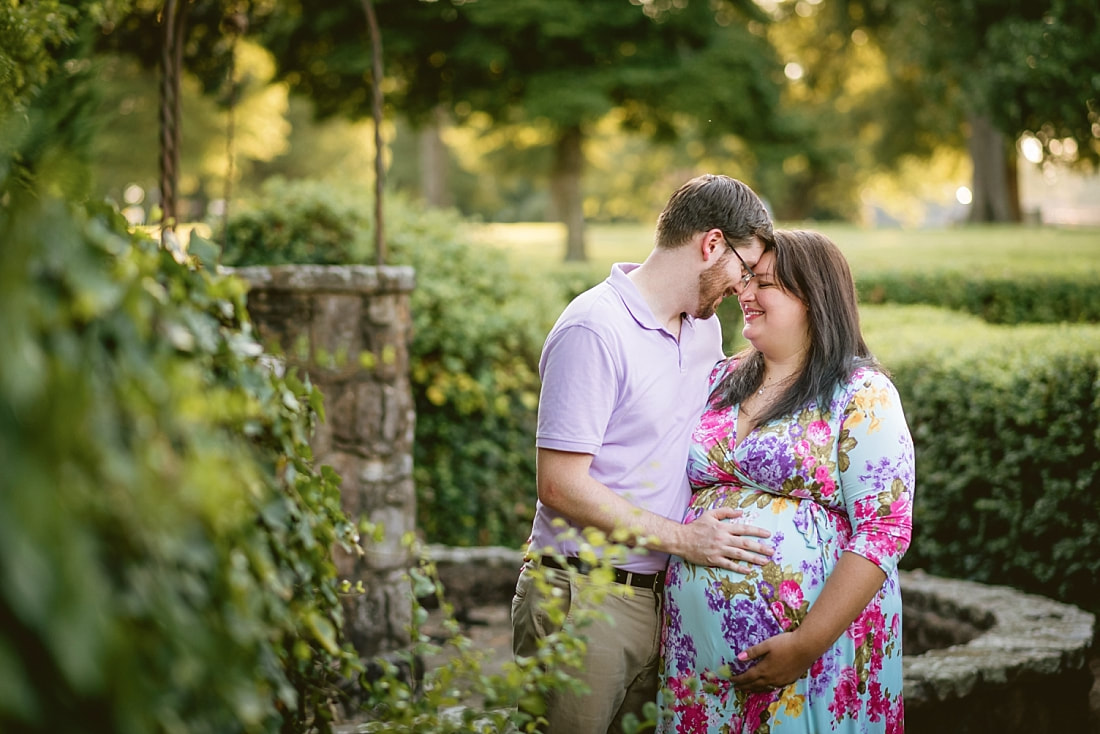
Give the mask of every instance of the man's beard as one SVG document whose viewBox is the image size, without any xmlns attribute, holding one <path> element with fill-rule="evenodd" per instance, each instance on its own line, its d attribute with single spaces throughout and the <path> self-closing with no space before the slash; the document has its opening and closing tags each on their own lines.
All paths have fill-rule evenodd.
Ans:
<svg viewBox="0 0 1100 734">
<path fill-rule="evenodd" d="M 692 316 L 698 319 L 707 319 L 715 315 L 716 309 L 721 299 L 733 294 L 733 290 L 728 282 L 723 261 L 719 260 L 710 268 L 702 272 L 699 276 L 698 290 L 699 294 L 698 304 Z"/>
</svg>

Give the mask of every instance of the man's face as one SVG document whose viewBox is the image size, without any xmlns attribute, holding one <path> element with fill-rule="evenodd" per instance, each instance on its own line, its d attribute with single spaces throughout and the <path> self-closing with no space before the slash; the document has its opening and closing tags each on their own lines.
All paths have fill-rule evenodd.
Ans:
<svg viewBox="0 0 1100 734">
<path fill-rule="evenodd" d="M 728 246 L 721 256 L 707 269 L 700 274 L 698 286 L 699 301 L 693 316 L 700 319 L 707 319 L 714 315 L 719 304 L 727 297 L 739 293 L 743 285 L 743 278 L 747 273 L 741 261 L 751 269 L 758 262 L 764 251 L 763 243 L 755 237 L 750 244 L 741 246 L 736 254 Z M 739 260 L 737 254 L 741 256 Z"/>
</svg>

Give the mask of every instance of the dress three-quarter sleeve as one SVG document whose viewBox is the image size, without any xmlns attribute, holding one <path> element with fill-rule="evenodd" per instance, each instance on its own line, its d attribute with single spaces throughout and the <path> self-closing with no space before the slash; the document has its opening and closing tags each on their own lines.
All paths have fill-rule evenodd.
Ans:
<svg viewBox="0 0 1100 734">
<path fill-rule="evenodd" d="M 856 553 L 875 563 L 888 575 L 892 573 L 909 546 L 912 533 L 913 500 L 915 485 L 914 448 L 897 390 L 888 377 L 880 372 L 864 370 L 856 373 L 847 394 L 851 396 L 843 411 L 838 452 L 843 495 L 853 530 L 850 543 L 845 549 Z"/>
</svg>

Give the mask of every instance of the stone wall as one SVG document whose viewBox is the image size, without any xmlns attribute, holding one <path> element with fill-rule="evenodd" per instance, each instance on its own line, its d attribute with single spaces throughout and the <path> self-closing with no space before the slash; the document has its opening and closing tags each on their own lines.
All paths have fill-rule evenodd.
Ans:
<svg viewBox="0 0 1100 734">
<path fill-rule="evenodd" d="M 415 490 L 412 477 L 412 451 L 415 414 L 409 378 L 408 348 L 411 338 L 410 293 L 414 286 L 414 271 L 409 267 L 313 266 L 245 267 L 231 271 L 249 283 L 248 310 L 263 343 L 274 353 L 307 372 L 323 394 L 327 420 L 321 423 L 311 443 L 317 465 L 331 465 L 342 477 L 342 507 L 353 521 L 362 517 L 385 526 L 384 541 L 368 545 L 365 557 L 359 558 L 334 550 L 336 564 L 341 577 L 362 581 L 367 593 L 345 598 L 346 631 L 360 655 L 367 656 L 407 646 L 411 610 L 406 572 L 413 561 L 409 550 L 401 545 L 402 535 L 415 529 Z"/>
<path fill-rule="evenodd" d="M 931 576 L 916 570 L 902 575 L 904 612 L 920 628 L 923 620 L 958 620 L 972 627 L 977 634 L 964 643 L 931 649 L 905 658 L 906 731 L 910 734 L 985 734 L 989 732 L 1047 734 L 1091 731 L 1089 697 L 1094 680 L 1088 664 L 1094 639 L 1095 617 L 1076 607 L 1004 587 Z"/>
<path fill-rule="evenodd" d="M 1073 734 L 1090 732 L 1089 693 L 1094 681 L 1088 663 L 1094 636 L 1095 617 L 1075 607 L 1003 587 L 931 576 L 919 571 L 901 572 L 905 622 L 904 678 L 907 734 Z M 523 553 L 509 548 L 455 548 L 430 545 L 424 554 L 436 564 L 446 597 L 460 619 L 478 606 L 510 604 Z"/>
</svg>

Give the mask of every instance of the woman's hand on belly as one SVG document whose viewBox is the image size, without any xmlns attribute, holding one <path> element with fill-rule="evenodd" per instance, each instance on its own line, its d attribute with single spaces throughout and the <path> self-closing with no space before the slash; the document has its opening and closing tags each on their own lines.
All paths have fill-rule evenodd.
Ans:
<svg viewBox="0 0 1100 734">
<path fill-rule="evenodd" d="M 737 659 L 741 661 L 757 660 L 756 664 L 746 672 L 731 679 L 734 685 L 753 691 L 758 691 L 784 687 L 800 677 L 833 643 L 867 605 L 882 586 L 886 578 L 885 573 L 872 562 L 852 552 L 844 552 L 810 611 L 797 629 L 779 634 L 738 653 Z"/>
<path fill-rule="evenodd" d="M 753 692 L 762 692 L 784 688 L 800 678 L 812 665 L 819 655 L 816 649 L 802 644 L 797 630 L 774 636 L 739 653 L 736 658 L 741 661 L 757 660 L 756 664 L 743 673 L 732 678 L 731 682 L 737 687 Z"/>
</svg>

